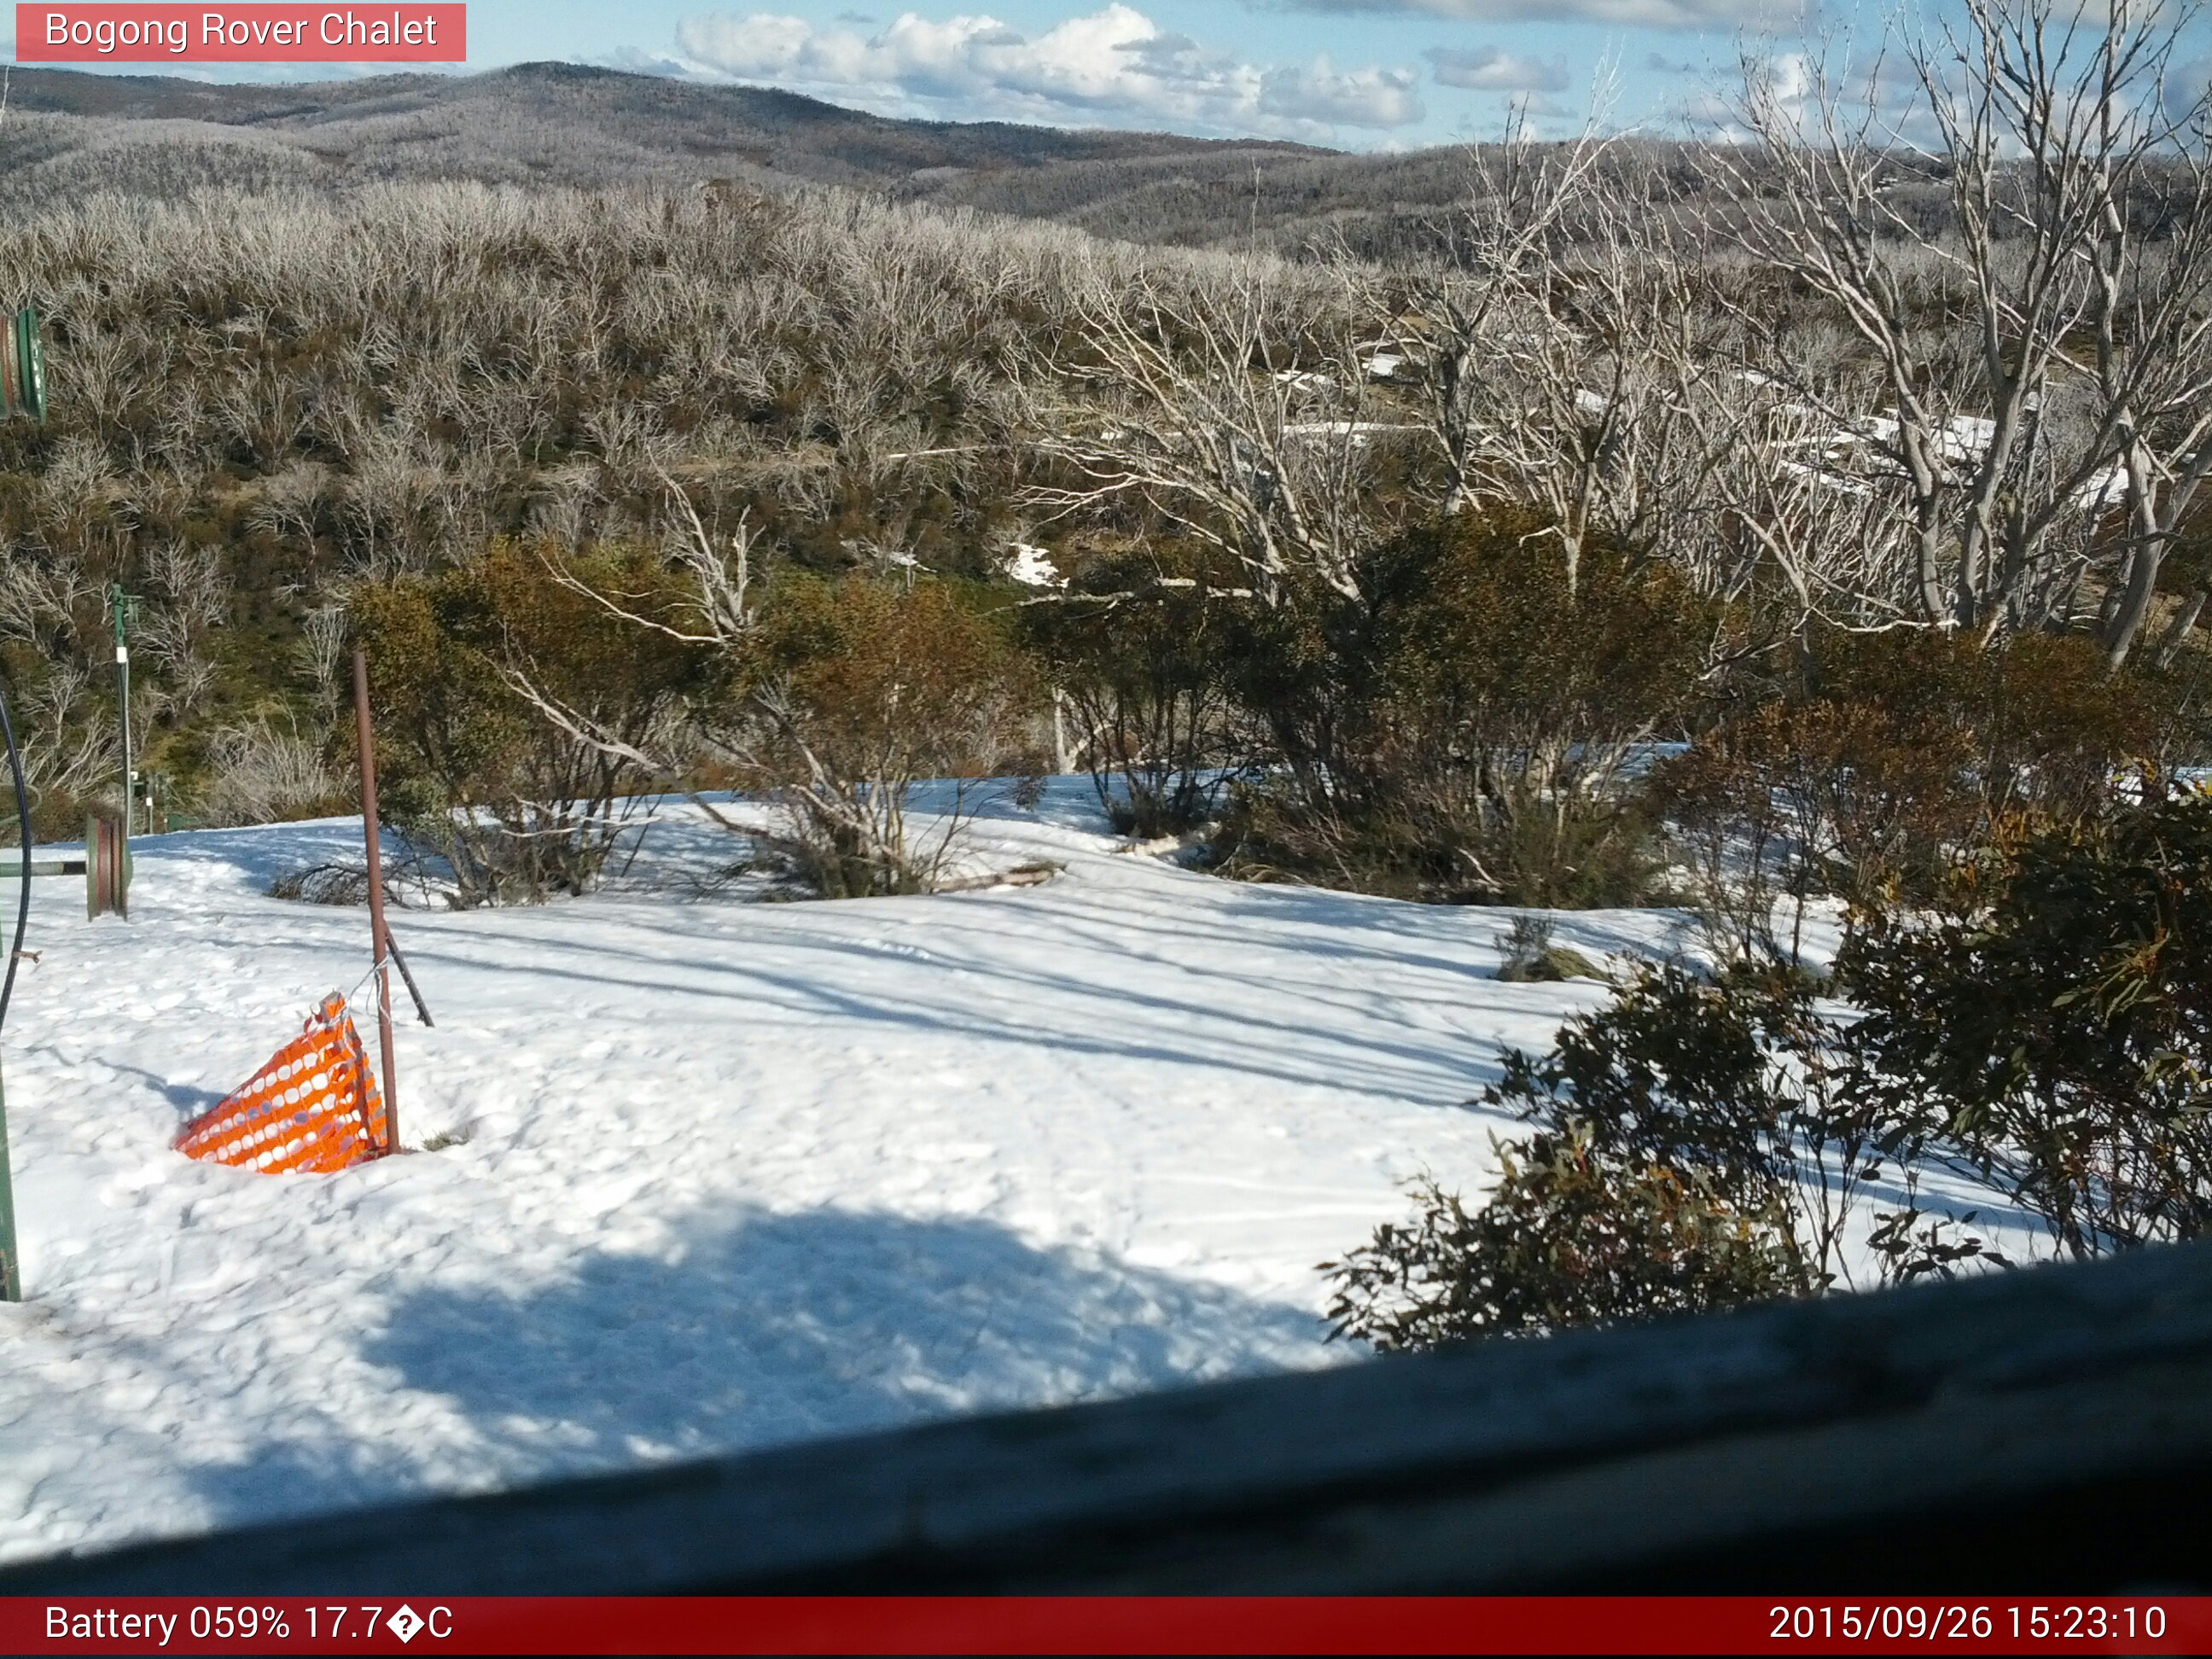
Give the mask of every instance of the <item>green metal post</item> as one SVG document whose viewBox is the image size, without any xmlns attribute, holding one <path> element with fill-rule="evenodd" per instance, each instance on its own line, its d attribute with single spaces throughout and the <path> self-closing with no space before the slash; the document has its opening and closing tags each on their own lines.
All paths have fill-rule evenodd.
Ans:
<svg viewBox="0 0 2212 1659">
<path fill-rule="evenodd" d="M 134 769 L 130 705 L 130 665 L 127 637 L 128 624 L 136 618 L 139 600 L 116 585 L 111 587 L 110 596 L 118 688 L 124 785 L 121 859 L 126 860 L 137 791 L 137 775 Z"/>
<path fill-rule="evenodd" d="M 11 1162 L 8 1143 L 3 1080 L 0 1082 L 0 1299 L 11 1304 L 21 1302 L 21 1282 L 17 1249 L 10 1175 Z"/>
<path fill-rule="evenodd" d="M 35 307 L 26 307 L 15 313 L 0 315 L 0 418 L 28 417 L 43 424 L 47 418 L 41 322 Z"/>
</svg>

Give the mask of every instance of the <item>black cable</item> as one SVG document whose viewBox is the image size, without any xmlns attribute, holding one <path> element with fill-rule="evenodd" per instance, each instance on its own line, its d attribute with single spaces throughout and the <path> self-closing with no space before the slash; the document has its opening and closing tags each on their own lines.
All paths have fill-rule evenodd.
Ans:
<svg viewBox="0 0 2212 1659">
<path fill-rule="evenodd" d="M 28 918 L 31 895 L 32 828 L 24 771 L 3 690 L 0 690 L 0 734 L 3 734 L 16 801 L 21 833 L 21 892 L 14 943 L 9 951 L 3 981 L 0 981 L 0 1027 L 3 1027 L 8 1007 L 12 994 Z M 93 855 L 94 848 L 87 848 L 88 858 Z"/>
</svg>

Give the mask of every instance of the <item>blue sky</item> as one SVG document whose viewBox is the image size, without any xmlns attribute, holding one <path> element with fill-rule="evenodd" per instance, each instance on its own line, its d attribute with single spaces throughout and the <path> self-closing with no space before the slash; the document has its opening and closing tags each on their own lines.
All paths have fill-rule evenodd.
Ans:
<svg viewBox="0 0 2212 1659">
<path fill-rule="evenodd" d="M 1203 135 L 1279 137 L 1356 149 L 1400 148 L 1496 135 L 1517 102 L 1545 129 L 1577 126 L 1589 108 L 1598 67 L 1610 63 L 1618 79 L 1612 124 L 1662 120 L 1733 65 L 1740 42 L 1770 34 L 1785 42 L 1800 27 L 1790 0 L 950 0 L 884 6 L 865 0 L 778 0 L 720 8 L 695 0 L 471 0 L 471 70 L 547 58 L 787 88 L 884 114 L 1170 130 Z"/>
</svg>

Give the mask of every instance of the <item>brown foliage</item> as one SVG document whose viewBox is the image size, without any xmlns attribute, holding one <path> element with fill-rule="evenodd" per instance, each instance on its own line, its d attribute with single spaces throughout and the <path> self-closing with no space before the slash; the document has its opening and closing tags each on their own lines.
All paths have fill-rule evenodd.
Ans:
<svg viewBox="0 0 2212 1659">
<path fill-rule="evenodd" d="M 770 590 L 755 633 L 728 665 L 733 676 L 720 729 L 742 784 L 775 793 L 794 814 L 789 852 L 811 884 L 827 897 L 928 890 L 950 847 L 943 835 L 925 847 L 908 841 L 908 798 L 920 781 L 1033 769 L 1035 757 L 1020 748 L 1037 688 L 1000 626 L 965 603 L 953 585 L 853 574 L 833 581 L 792 573 Z"/>
<path fill-rule="evenodd" d="M 501 542 L 479 561 L 433 575 L 404 577 L 356 590 L 352 616 L 370 662 L 380 767 L 392 821 L 450 863 L 460 903 L 534 900 L 593 885 L 629 820 L 630 795 L 653 780 L 638 763 L 544 718 L 532 696 L 549 700 L 635 751 L 652 743 L 703 682 L 699 653 L 656 631 L 628 624 L 562 581 L 534 551 Z M 654 559 L 610 550 L 565 563 L 623 593 L 639 614 L 676 615 L 683 599 Z"/>
<path fill-rule="evenodd" d="M 1984 649 L 1954 635 L 1914 630 L 1872 635 L 1832 633 L 1816 638 L 1796 684 L 1723 720 L 1654 772 L 1654 793 L 1662 810 L 1689 831 L 1708 886 L 1716 888 L 1740 860 L 1747 910 L 1737 921 L 1741 943 L 1754 944 L 1773 878 L 1799 897 L 1822 891 L 1862 899 L 1887 890 L 1928 893 L 1953 848 L 1986 836 L 2008 816 L 2022 811 L 2064 819 L 2094 811 L 2106 796 L 2115 769 L 2156 741 L 2154 706 L 2139 683 L 2109 673 L 2100 653 L 2086 639 L 2032 635 Z"/>
</svg>

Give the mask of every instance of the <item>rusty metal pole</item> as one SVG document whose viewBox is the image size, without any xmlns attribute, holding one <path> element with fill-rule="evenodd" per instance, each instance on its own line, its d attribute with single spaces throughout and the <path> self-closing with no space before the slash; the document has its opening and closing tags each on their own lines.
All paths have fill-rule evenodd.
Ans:
<svg viewBox="0 0 2212 1659">
<path fill-rule="evenodd" d="M 373 734 L 365 650 L 356 646 L 352 660 L 360 755 L 361 784 L 378 1002 L 379 1039 L 386 1120 L 386 1155 L 398 1152 L 399 1146 L 388 945 L 380 855 L 380 826 L 377 802 Z"/>
</svg>

